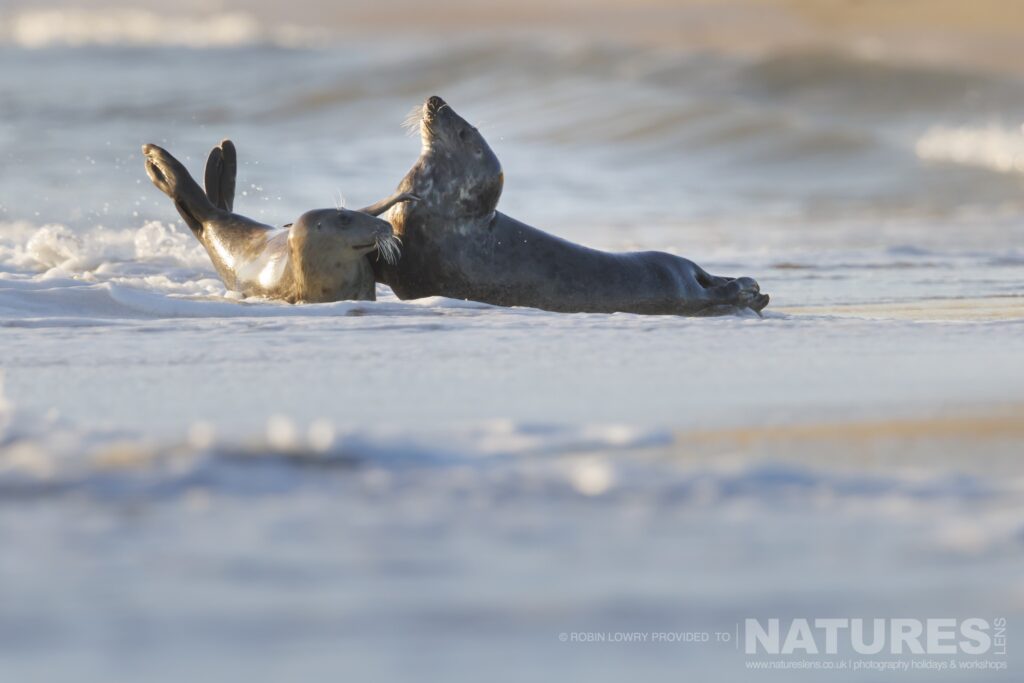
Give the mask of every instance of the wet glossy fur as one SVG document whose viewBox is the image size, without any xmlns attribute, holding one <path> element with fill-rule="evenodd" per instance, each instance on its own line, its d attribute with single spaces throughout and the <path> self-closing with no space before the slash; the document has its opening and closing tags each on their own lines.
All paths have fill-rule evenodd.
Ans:
<svg viewBox="0 0 1024 683">
<path fill-rule="evenodd" d="M 610 253 L 578 245 L 520 222 L 495 210 L 505 182 L 500 163 L 481 135 L 437 96 L 423 104 L 419 123 L 423 153 L 399 185 L 398 191 L 415 194 L 420 201 L 395 206 L 387 216 L 403 243 L 403 258 L 396 264 L 374 264 L 375 274 L 403 300 L 437 295 L 507 306 L 526 306 L 561 312 L 627 312 L 647 314 L 710 315 L 736 312 L 743 309 L 761 310 L 769 301 L 752 278 L 729 278 L 710 275 L 691 261 L 663 252 Z"/>
<path fill-rule="evenodd" d="M 155 185 L 172 199 L 180 215 L 207 251 L 218 274 L 228 288 L 246 295 L 280 299 L 294 303 L 346 300 L 371 300 L 375 298 L 374 274 L 367 255 L 380 253 L 387 257 L 397 257 L 390 224 L 368 213 L 383 211 L 408 197 L 394 196 L 367 208 L 367 213 L 342 209 L 323 209 L 307 212 L 287 228 L 275 228 L 232 212 L 236 166 L 234 146 L 227 140 L 211 152 L 206 171 L 206 193 L 200 188 L 180 162 L 156 144 L 143 146 L 147 173 Z"/>
</svg>

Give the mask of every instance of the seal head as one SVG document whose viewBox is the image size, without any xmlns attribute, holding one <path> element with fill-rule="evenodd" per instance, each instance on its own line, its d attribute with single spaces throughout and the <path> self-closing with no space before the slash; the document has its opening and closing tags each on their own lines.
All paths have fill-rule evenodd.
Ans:
<svg viewBox="0 0 1024 683">
<path fill-rule="evenodd" d="M 421 167 L 411 192 L 425 200 L 425 206 L 435 214 L 457 219 L 486 217 L 494 212 L 501 195 L 504 178 L 500 162 L 480 132 L 459 115 L 439 96 L 431 96 L 422 106 L 419 123 L 422 144 Z"/>
<path fill-rule="evenodd" d="M 288 230 L 288 243 L 294 280 L 294 291 L 291 297 L 293 301 L 312 302 L 334 301 L 341 299 L 374 299 L 372 269 L 365 256 L 379 249 L 381 257 L 391 262 L 397 261 L 398 251 L 391 225 L 384 220 L 354 211 L 342 209 L 317 209 L 302 214 Z"/>
</svg>

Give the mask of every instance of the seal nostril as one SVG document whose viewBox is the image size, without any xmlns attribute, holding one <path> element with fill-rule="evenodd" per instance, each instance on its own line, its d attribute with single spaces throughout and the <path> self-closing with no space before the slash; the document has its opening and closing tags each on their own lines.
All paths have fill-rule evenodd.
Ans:
<svg viewBox="0 0 1024 683">
<path fill-rule="evenodd" d="M 437 113 L 445 104 L 443 99 L 435 95 L 428 98 L 426 105 L 427 111 L 431 114 Z"/>
</svg>

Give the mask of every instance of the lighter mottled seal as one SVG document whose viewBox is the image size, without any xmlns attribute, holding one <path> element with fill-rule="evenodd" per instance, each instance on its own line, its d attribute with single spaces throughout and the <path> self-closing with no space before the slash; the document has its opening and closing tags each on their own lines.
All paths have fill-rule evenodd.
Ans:
<svg viewBox="0 0 1024 683">
<path fill-rule="evenodd" d="M 769 301 L 752 278 L 714 277 L 689 260 L 661 252 L 609 253 L 575 244 L 532 227 L 496 211 L 504 180 L 501 165 L 481 134 L 437 96 L 428 98 L 417 115 L 422 144 L 421 155 L 397 188 L 399 192 L 415 194 L 420 201 L 396 205 L 387 216 L 404 245 L 400 262 L 373 264 L 378 280 L 389 285 L 402 300 L 437 295 L 507 306 L 525 306 L 561 312 L 628 312 L 646 314 L 711 315 L 763 309 Z"/>
<path fill-rule="evenodd" d="M 296 303 L 375 299 L 375 282 L 369 255 L 375 253 L 386 261 L 398 261 L 399 251 L 390 224 L 376 216 L 397 203 L 411 199 L 408 195 L 397 195 L 359 211 L 340 209 L 322 209 L 306 212 L 289 226 L 277 229 L 232 212 L 237 164 L 233 144 L 225 141 L 211 152 L 206 169 L 206 194 L 180 162 L 162 148 L 148 143 L 143 148 L 146 171 L 155 186 L 173 200 L 180 215 L 207 251 L 218 274 L 228 288 L 249 296 L 261 296 Z"/>
</svg>

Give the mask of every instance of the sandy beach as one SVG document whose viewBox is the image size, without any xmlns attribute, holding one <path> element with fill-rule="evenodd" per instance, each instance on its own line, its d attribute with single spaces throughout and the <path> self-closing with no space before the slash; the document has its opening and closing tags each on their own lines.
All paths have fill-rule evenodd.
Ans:
<svg viewBox="0 0 1024 683">
<path fill-rule="evenodd" d="M 798 306 L 775 308 L 776 312 L 798 315 L 824 315 L 885 320 L 946 321 L 995 321 L 1024 319 L 1024 301 L 1016 297 L 1001 298 L 943 299 L 888 303 L 839 305 L 829 306 Z"/>
</svg>

